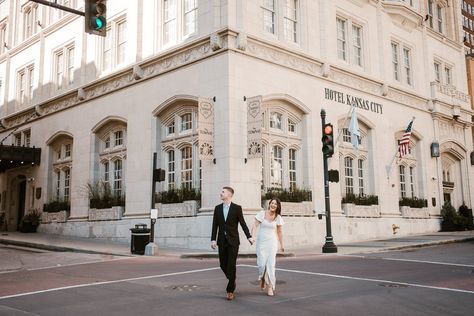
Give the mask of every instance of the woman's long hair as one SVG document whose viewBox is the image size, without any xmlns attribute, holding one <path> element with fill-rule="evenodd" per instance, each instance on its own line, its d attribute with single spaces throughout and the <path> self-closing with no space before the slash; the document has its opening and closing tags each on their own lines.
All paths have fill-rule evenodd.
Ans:
<svg viewBox="0 0 474 316">
<path fill-rule="evenodd" d="M 277 206 L 275 218 L 279 215 L 281 215 L 281 203 L 280 199 L 276 198 L 272 198 L 272 200 L 271 198 L 268 205 L 268 209 L 270 209 L 270 203 L 271 205 L 272 201 L 276 201 L 277 202 Z"/>
</svg>

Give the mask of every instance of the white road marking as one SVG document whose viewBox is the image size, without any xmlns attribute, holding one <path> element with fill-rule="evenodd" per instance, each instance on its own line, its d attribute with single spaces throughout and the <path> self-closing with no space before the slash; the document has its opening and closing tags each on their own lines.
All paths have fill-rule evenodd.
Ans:
<svg viewBox="0 0 474 316">
<path fill-rule="evenodd" d="M 78 263 L 64 264 L 58 264 L 53 266 L 49 266 L 37 268 L 25 269 L 28 271 L 32 271 L 48 269 L 63 267 L 66 267 L 80 265 L 96 263 L 103 263 L 120 260 L 131 259 L 135 257 L 121 257 L 119 258 L 107 259 L 101 260 L 97 260 L 85 262 Z"/>
<path fill-rule="evenodd" d="M 276 268 L 276 270 L 280 271 L 296 273 L 301 274 L 313 275 L 345 279 L 364 281 L 381 283 L 385 283 L 397 285 L 416 287 L 431 289 L 447 291 L 458 292 L 470 294 L 474 294 L 474 291 L 458 289 L 452 288 L 440 287 L 418 284 L 412 283 L 398 282 L 386 280 L 365 278 L 348 276 L 332 274 L 312 272 L 288 269 Z M 239 266 L 258 268 L 258 266 L 252 265 L 240 264 Z"/>
<path fill-rule="evenodd" d="M 117 280 L 98 282 L 82 284 L 62 287 L 57 288 L 53 288 L 39 291 L 35 291 L 4 296 L 0 297 L 0 300 L 11 298 L 24 296 L 44 293 L 69 289 L 85 287 L 91 286 L 111 284 L 125 282 L 141 280 L 156 278 L 166 277 L 171 276 L 188 274 L 192 273 L 209 271 L 214 270 L 220 270 L 220 267 L 216 267 L 212 268 L 201 269 L 186 271 L 170 273 L 166 274 L 145 276 L 141 277 L 130 278 Z"/>
<path fill-rule="evenodd" d="M 392 261 L 413 262 L 418 263 L 422 263 L 439 265 L 456 266 L 474 268 L 474 265 L 465 264 L 461 264 L 445 262 L 429 261 L 412 259 L 394 258 L 377 257 L 371 256 L 348 255 L 342 255 L 345 256 L 358 258 L 371 259 L 376 259 Z"/>
</svg>

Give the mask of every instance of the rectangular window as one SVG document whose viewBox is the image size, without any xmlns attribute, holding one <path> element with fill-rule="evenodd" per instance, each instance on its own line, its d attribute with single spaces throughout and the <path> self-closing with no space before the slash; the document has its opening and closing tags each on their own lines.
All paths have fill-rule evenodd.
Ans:
<svg viewBox="0 0 474 316">
<path fill-rule="evenodd" d="M 71 157 L 71 144 L 67 144 L 64 146 L 65 150 L 65 157 Z"/>
<path fill-rule="evenodd" d="M 428 0 L 428 13 L 429 25 L 432 29 L 434 27 L 433 16 L 433 0 Z"/>
<path fill-rule="evenodd" d="M 189 189 L 192 188 L 192 179 L 193 181 L 192 174 L 192 148 L 190 147 L 186 147 L 181 150 L 181 186 L 182 186 Z"/>
<path fill-rule="evenodd" d="M 73 84 L 74 78 L 74 47 L 71 47 L 67 48 L 67 55 L 68 59 L 67 68 L 67 84 L 69 85 Z"/>
<path fill-rule="evenodd" d="M 175 122 L 173 121 L 172 123 L 167 126 L 167 131 L 168 135 L 171 135 L 175 133 Z"/>
<path fill-rule="evenodd" d="M 21 133 L 18 133 L 14 135 L 13 140 L 13 145 L 16 146 L 21 146 Z"/>
<path fill-rule="evenodd" d="M 23 132 L 23 146 L 28 147 L 30 147 L 31 141 L 31 131 L 29 130 L 27 130 Z"/>
<path fill-rule="evenodd" d="M 105 183 L 109 183 L 110 179 L 110 166 L 109 162 L 105 162 L 104 165 L 104 181 Z"/>
<path fill-rule="evenodd" d="M 114 163 L 114 183 L 113 190 L 114 196 L 119 197 L 122 195 L 122 160 L 116 160 Z"/>
<path fill-rule="evenodd" d="M 123 144 L 123 131 L 117 131 L 114 133 L 115 145 L 115 146 L 119 146 Z"/>
<path fill-rule="evenodd" d="M 270 126 L 271 128 L 282 129 L 282 116 L 281 114 L 276 112 L 272 112 L 271 114 L 270 121 Z"/>
<path fill-rule="evenodd" d="M 346 50 L 346 21 L 339 18 L 338 17 L 336 21 L 337 23 L 337 44 L 338 58 L 342 60 L 346 60 L 347 51 Z"/>
<path fill-rule="evenodd" d="M 63 71 L 64 63 L 63 61 L 64 57 L 62 52 L 61 52 L 56 55 L 56 84 L 59 90 L 60 89 L 62 88 L 63 78 Z"/>
<path fill-rule="evenodd" d="M 23 16 L 24 21 L 23 22 L 23 40 L 25 40 L 35 34 L 37 30 L 37 7 L 35 6 L 31 6 L 28 8 L 23 8 L 24 13 Z"/>
<path fill-rule="evenodd" d="M 289 119 L 288 120 L 288 132 L 292 133 L 296 133 L 296 123 Z"/>
<path fill-rule="evenodd" d="M 163 45 L 175 43 L 177 39 L 177 0 L 164 0 L 164 16 L 163 18 L 164 22 L 163 31 Z"/>
<path fill-rule="evenodd" d="M 0 54 L 2 54 L 6 51 L 6 47 L 5 46 L 7 43 L 7 25 L 6 23 L 2 25 L 0 25 Z"/>
<path fill-rule="evenodd" d="M 343 128 L 343 142 L 346 142 L 351 143 L 351 134 L 348 129 L 349 128 Z"/>
<path fill-rule="evenodd" d="M 184 36 L 187 36 L 196 32 L 197 26 L 197 0 L 184 0 Z"/>
<path fill-rule="evenodd" d="M 26 82 L 26 76 L 24 71 L 23 71 L 19 73 L 18 78 L 18 83 L 19 87 L 18 92 L 18 99 L 20 104 L 23 104 L 25 101 Z"/>
<path fill-rule="evenodd" d="M 126 21 L 122 21 L 118 23 L 117 23 L 116 27 L 117 31 L 117 54 L 116 58 L 117 62 L 117 66 L 125 62 L 126 50 Z"/>
<path fill-rule="evenodd" d="M 192 128 L 192 115 L 191 113 L 187 113 L 181 116 L 181 131 L 185 131 L 193 129 Z"/>
<path fill-rule="evenodd" d="M 271 183 L 272 187 L 277 187 L 281 188 L 282 186 L 283 161 L 282 148 L 278 146 L 273 146 L 272 149 L 271 173 Z"/>
<path fill-rule="evenodd" d="M 364 162 L 362 159 L 358 159 L 358 192 L 360 196 L 363 196 L 365 194 L 364 185 Z"/>
<path fill-rule="evenodd" d="M 447 67 L 445 67 L 445 80 L 447 85 L 452 85 L 452 73 L 451 68 Z"/>
<path fill-rule="evenodd" d="M 394 78 L 396 81 L 400 81 L 399 66 L 398 44 L 394 42 L 391 43 L 392 51 L 392 61 Z"/>
<path fill-rule="evenodd" d="M 284 35 L 286 40 L 292 42 L 297 42 L 297 0 L 286 0 L 286 7 L 284 19 Z"/>
<path fill-rule="evenodd" d="M 275 34 L 275 19 L 276 15 L 275 6 L 275 0 L 263 0 L 262 8 L 263 12 L 263 16 L 264 30 L 269 33 L 274 34 Z"/>
<path fill-rule="evenodd" d="M 168 152 L 168 189 L 170 190 L 175 188 L 175 152 L 176 151 L 172 150 Z"/>
<path fill-rule="evenodd" d="M 344 160 L 345 180 L 345 187 L 346 195 L 349 194 L 354 194 L 354 190 L 353 167 L 353 159 L 349 157 L 345 157 Z"/>
<path fill-rule="evenodd" d="M 353 63 L 359 66 L 362 66 L 362 27 L 355 25 L 352 26 L 353 46 Z"/>
<path fill-rule="evenodd" d="M 65 201 L 69 201 L 70 191 L 70 169 L 66 169 L 64 172 L 65 179 L 64 180 L 64 191 L 63 200 Z"/>
<path fill-rule="evenodd" d="M 410 179 L 410 185 L 411 197 L 414 198 L 415 196 L 414 178 L 414 169 L 413 167 L 409 167 Z"/>
<path fill-rule="evenodd" d="M 403 48 L 403 53 L 405 78 L 406 82 L 408 85 L 412 85 L 412 76 L 411 61 L 411 57 L 410 50 L 406 48 Z"/>
<path fill-rule="evenodd" d="M 61 198 L 60 194 L 61 186 L 61 173 L 62 172 L 58 171 L 56 173 L 56 200 L 58 200 L 58 202 Z"/>
<path fill-rule="evenodd" d="M 441 76 L 440 67 L 441 69 L 440 63 L 434 62 L 435 79 L 436 82 L 440 83 L 441 81 Z"/>
<path fill-rule="evenodd" d="M 103 44 L 102 65 L 102 70 L 110 70 L 112 66 L 112 34 L 112 30 L 109 26 L 106 31 L 106 35 L 103 39 Z"/>
<path fill-rule="evenodd" d="M 443 28 L 443 11 L 441 6 L 437 5 L 437 21 L 438 31 L 441 33 L 443 33 L 444 29 Z"/>
<path fill-rule="evenodd" d="M 296 150 L 294 149 L 290 149 L 289 152 L 289 180 L 290 190 L 293 190 L 297 188 L 297 183 L 296 174 L 297 176 L 296 169 Z"/>
<path fill-rule="evenodd" d="M 402 198 L 404 198 L 407 196 L 406 193 L 406 179 L 405 170 L 405 166 L 401 165 L 399 166 L 400 180 L 400 193 Z"/>
</svg>

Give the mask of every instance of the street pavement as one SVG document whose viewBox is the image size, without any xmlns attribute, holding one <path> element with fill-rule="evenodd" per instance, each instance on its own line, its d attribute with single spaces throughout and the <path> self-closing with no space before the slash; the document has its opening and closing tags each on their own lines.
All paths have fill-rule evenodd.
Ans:
<svg viewBox="0 0 474 316">
<path fill-rule="evenodd" d="M 76 237 L 38 233 L 3 232 L 0 236 L 0 244 L 40 249 L 52 251 L 65 251 L 82 253 L 97 254 L 120 256 L 132 256 L 130 244 L 119 243 L 108 240 Z M 402 236 L 394 236 L 393 238 L 337 244 L 337 240 L 335 240 L 338 254 L 366 253 L 430 246 L 433 245 L 474 240 L 474 231 L 459 231 L 457 232 L 435 232 L 426 234 Z M 192 258 L 217 257 L 217 251 L 209 250 L 162 248 L 158 245 L 158 256 L 172 256 L 184 258 Z M 290 249 L 286 249 L 287 254 L 278 254 L 281 256 L 300 256 L 322 254 L 323 238 L 320 244 L 311 247 Z M 240 257 L 255 257 L 255 252 L 240 252 Z"/>
</svg>

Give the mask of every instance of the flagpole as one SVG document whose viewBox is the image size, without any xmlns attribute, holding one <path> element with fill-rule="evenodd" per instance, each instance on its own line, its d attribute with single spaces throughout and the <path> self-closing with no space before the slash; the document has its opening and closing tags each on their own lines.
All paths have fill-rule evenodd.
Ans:
<svg viewBox="0 0 474 316">
<path fill-rule="evenodd" d="M 387 180 L 389 179 L 391 172 L 392 167 L 397 155 L 399 149 L 398 145 L 395 153 L 390 164 L 386 166 L 387 176 Z M 412 116 L 412 119 L 410 123 L 409 124 L 414 121 L 416 117 L 414 116 Z"/>
</svg>

